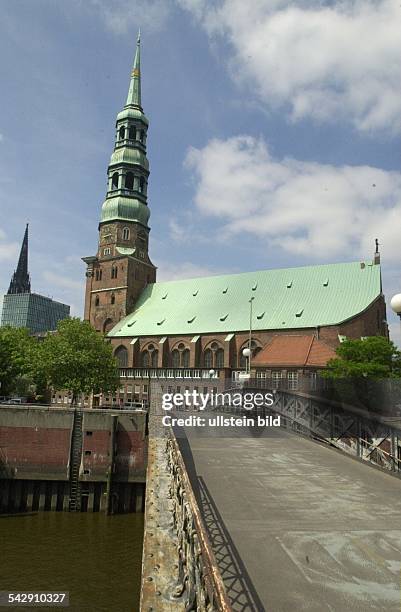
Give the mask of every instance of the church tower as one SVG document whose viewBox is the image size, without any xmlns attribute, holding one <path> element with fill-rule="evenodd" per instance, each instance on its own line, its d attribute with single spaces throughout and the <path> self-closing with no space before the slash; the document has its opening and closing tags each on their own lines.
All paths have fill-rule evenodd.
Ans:
<svg viewBox="0 0 401 612">
<path fill-rule="evenodd" d="M 23 294 L 31 292 L 30 276 L 28 270 L 28 223 L 26 227 L 22 244 L 17 267 L 12 277 L 7 295 L 16 294 Z"/>
<path fill-rule="evenodd" d="M 98 331 L 107 332 L 121 319 L 133 310 L 137 299 L 145 286 L 156 281 L 156 269 L 150 260 L 148 250 L 150 228 L 148 224 L 150 213 L 147 203 L 147 189 L 149 173 L 149 165 L 146 155 L 146 145 L 148 122 L 141 105 L 140 40 L 139 34 L 126 104 L 121 112 L 117 114 L 115 144 L 108 168 L 108 182 L 106 198 L 102 206 L 99 228 L 99 240 L 97 256 L 82 258 L 87 265 L 86 278 L 85 309 L 84 317 Z"/>
</svg>

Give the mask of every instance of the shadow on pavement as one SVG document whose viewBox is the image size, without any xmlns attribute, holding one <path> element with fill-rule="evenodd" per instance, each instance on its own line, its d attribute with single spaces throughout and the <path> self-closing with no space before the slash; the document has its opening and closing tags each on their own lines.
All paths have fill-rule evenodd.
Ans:
<svg viewBox="0 0 401 612">
<path fill-rule="evenodd" d="M 234 544 L 215 503 L 202 477 L 197 474 L 189 442 L 183 428 L 175 428 L 176 437 L 186 466 L 188 475 L 193 489 L 217 563 L 225 585 L 227 594 L 231 602 L 233 612 L 265 612 L 265 608 L 260 600 L 247 571 Z"/>
</svg>

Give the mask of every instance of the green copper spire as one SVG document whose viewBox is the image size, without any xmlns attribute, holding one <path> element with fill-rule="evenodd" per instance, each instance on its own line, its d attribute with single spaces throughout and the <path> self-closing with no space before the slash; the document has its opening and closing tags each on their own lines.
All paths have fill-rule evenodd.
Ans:
<svg viewBox="0 0 401 612">
<path fill-rule="evenodd" d="M 126 106 L 135 106 L 141 108 L 141 85 L 140 62 L 140 30 L 138 33 L 136 50 L 133 67 L 131 74 L 131 78 L 126 104 Z"/>
<path fill-rule="evenodd" d="M 146 146 L 148 122 L 141 105 L 140 58 L 140 34 L 138 32 L 137 45 L 127 100 L 123 110 L 117 115 L 115 144 L 108 169 L 108 185 L 106 199 L 102 207 L 101 218 L 101 223 L 119 220 L 137 223 L 148 229 L 148 223 L 150 212 L 147 203 L 147 189 L 149 173 L 149 163 L 146 156 Z"/>
</svg>

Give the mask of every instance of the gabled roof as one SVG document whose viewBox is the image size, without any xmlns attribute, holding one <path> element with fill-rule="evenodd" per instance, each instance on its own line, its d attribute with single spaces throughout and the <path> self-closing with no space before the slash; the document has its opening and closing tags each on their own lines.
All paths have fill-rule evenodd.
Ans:
<svg viewBox="0 0 401 612">
<path fill-rule="evenodd" d="M 273 337 L 270 343 L 263 348 L 252 360 L 253 367 L 275 367 L 282 366 L 299 367 L 310 366 L 321 367 L 326 365 L 328 360 L 336 357 L 335 351 L 330 347 L 315 337 L 310 335 L 281 335 Z"/>
<path fill-rule="evenodd" d="M 381 295 L 381 279 L 380 266 L 367 263 L 354 262 L 262 271 L 157 283 L 148 285 L 138 299 L 135 311 L 119 322 L 108 334 L 112 337 L 126 337 L 218 333 L 245 331 L 249 329 L 250 306 L 249 301 L 253 297 L 253 309 L 252 326 L 254 330 L 279 330 L 308 328 L 338 324 L 354 317 L 364 310 Z"/>
</svg>

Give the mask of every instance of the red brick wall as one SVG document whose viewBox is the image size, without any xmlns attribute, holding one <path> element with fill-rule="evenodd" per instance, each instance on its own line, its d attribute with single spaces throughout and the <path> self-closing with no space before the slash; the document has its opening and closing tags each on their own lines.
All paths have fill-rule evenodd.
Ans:
<svg viewBox="0 0 401 612">
<path fill-rule="evenodd" d="M 239 367 L 239 355 L 241 348 L 249 339 L 249 331 L 237 332 L 231 342 L 225 342 L 228 333 L 212 334 L 201 335 L 199 341 L 195 343 L 190 342 L 195 334 L 168 337 L 162 346 L 158 343 L 161 337 L 140 337 L 134 348 L 130 343 L 132 338 L 112 338 L 112 344 L 116 347 L 122 345 L 128 349 L 128 367 L 140 367 L 140 353 L 151 341 L 159 351 L 159 367 L 169 367 L 169 356 L 172 350 L 178 343 L 183 342 L 190 351 L 190 367 L 202 367 L 202 361 L 201 357 L 203 352 L 211 342 L 216 341 L 225 351 L 225 367 L 234 369 Z M 365 311 L 351 320 L 341 324 L 332 326 L 320 327 L 318 331 L 320 339 L 335 349 L 339 344 L 338 336 L 343 335 L 355 340 L 362 336 L 379 335 L 387 336 L 387 325 L 382 321 L 386 318 L 385 297 L 381 296 Z M 314 327 L 297 329 L 254 331 L 252 335 L 254 340 L 263 348 L 276 335 L 316 335 L 317 331 Z"/>
<path fill-rule="evenodd" d="M 68 471 L 70 452 L 70 444 L 71 430 L 67 429 L 3 426 L 0 429 L 0 462 L 6 463 L 6 469 L 11 470 L 13 478 L 41 478 L 63 480 L 68 479 Z"/>
</svg>

